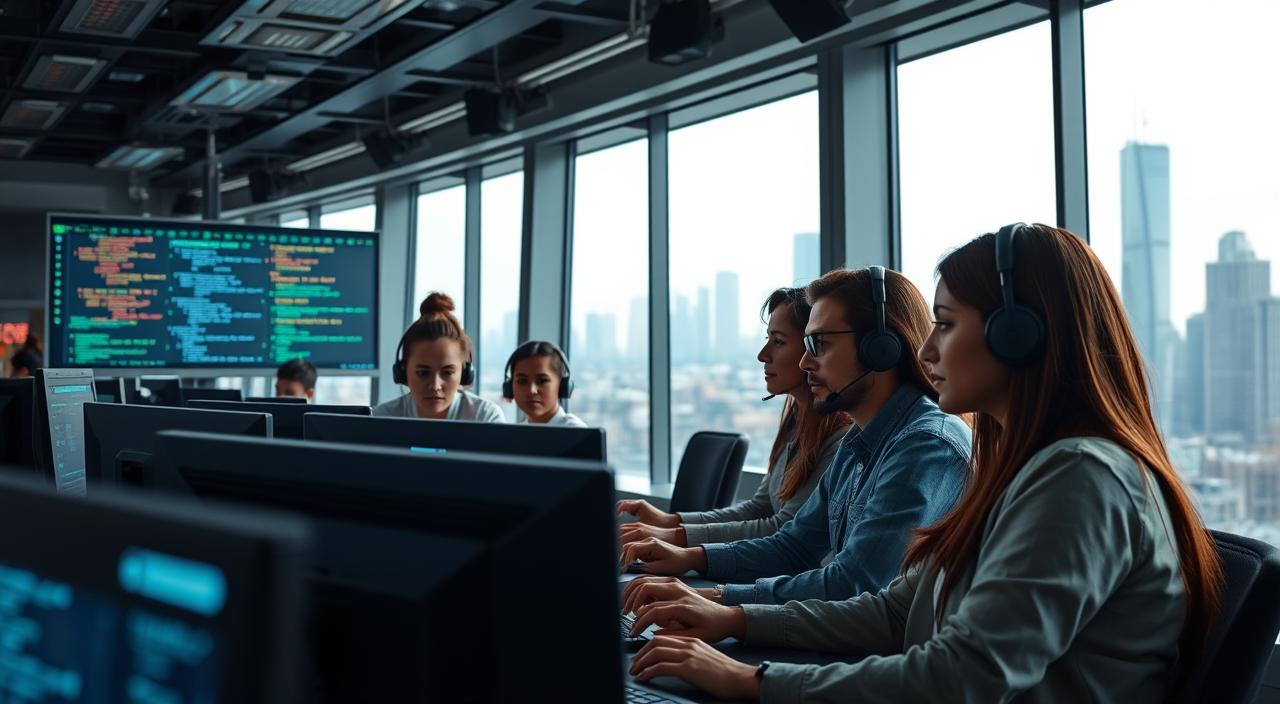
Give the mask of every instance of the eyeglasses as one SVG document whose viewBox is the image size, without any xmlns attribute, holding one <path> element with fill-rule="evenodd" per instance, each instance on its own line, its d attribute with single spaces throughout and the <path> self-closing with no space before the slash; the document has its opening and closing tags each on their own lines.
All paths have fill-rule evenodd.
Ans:
<svg viewBox="0 0 1280 704">
<path fill-rule="evenodd" d="M 824 348 L 824 338 L 828 336 L 835 335 L 856 334 L 856 331 L 849 330 L 843 331 L 831 331 L 810 333 L 804 336 L 803 340 L 805 349 L 811 357 L 817 358 L 823 355 Z"/>
</svg>

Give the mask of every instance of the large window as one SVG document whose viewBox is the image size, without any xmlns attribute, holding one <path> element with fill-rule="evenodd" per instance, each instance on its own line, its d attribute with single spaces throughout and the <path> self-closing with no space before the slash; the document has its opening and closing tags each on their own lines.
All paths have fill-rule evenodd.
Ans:
<svg viewBox="0 0 1280 704">
<path fill-rule="evenodd" d="M 466 185 L 460 185 L 419 194 L 417 204 L 417 227 L 414 278 L 414 306 L 410 311 L 411 318 L 417 315 L 417 307 L 432 291 L 441 291 L 452 297 L 457 307 L 455 313 L 459 319 L 464 319 L 466 219 Z"/>
<path fill-rule="evenodd" d="M 309 221 L 309 214 L 304 210 L 302 211 L 293 211 L 284 213 L 279 216 L 279 222 L 281 227 L 290 228 L 307 228 L 310 226 Z"/>
<path fill-rule="evenodd" d="M 977 235 L 1016 221 L 1055 223 L 1056 213 L 1051 44 L 1048 22 L 1044 22 L 901 65 L 898 70 L 898 120 L 900 165 L 902 270 L 931 303 L 934 292 L 933 270 L 943 255 Z"/>
<path fill-rule="evenodd" d="M 524 177 L 522 171 L 482 181 L 481 187 L 481 288 L 479 345 L 479 391 L 484 397 L 499 403 L 510 421 L 516 421 L 515 408 L 500 398 L 505 362 L 518 343 L 518 316 L 521 267 Z"/>
<path fill-rule="evenodd" d="M 818 93 L 810 92 L 673 131 L 669 138 L 672 440 L 673 472 L 692 433 L 706 429 L 741 431 L 751 438 L 747 464 L 764 467 L 777 430 L 782 400 L 767 404 L 759 401 L 765 390 L 762 367 L 755 359 L 766 333 L 758 311 L 770 291 L 779 287 L 806 283 L 813 276 L 811 259 L 816 258 L 819 211 Z"/>
<path fill-rule="evenodd" d="M 1280 258 L 1280 195 L 1276 191 L 1275 163 L 1280 163 L 1280 107 L 1258 69 L 1280 65 L 1280 49 L 1271 36 L 1280 17 L 1280 5 L 1264 0 L 1231 0 L 1212 4 L 1212 12 L 1188 0 L 1116 0 L 1085 11 L 1085 34 L 1091 241 L 1118 285 L 1147 364 L 1155 412 L 1175 464 L 1193 488 L 1208 525 L 1280 544 L 1280 299 L 1270 263 Z M 1195 37 L 1193 52 L 1186 37 Z"/>
<path fill-rule="evenodd" d="M 377 229 L 377 207 L 370 196 L 360 200 L 339 203 L 323 207 L 321 213 L 320 228 L 355 231 L 373 231 Z M 363 376 L 329 376 L 321 372 L 316 387 L 315 402 L 323 404 L 356 405 L 368 405 L 371 401 L 371 378 Z"/>
<path fill-rule="evenodd" d="M 650 457 L 648 253 L 648 141 L 642 139 L 580 156 L 576 159 L 573 236 L 571 353 L 576 390 L 570 408 L 589 425 L 606 428 L 611 463 L 620 471 L 648 477 Z"/>
</svg>

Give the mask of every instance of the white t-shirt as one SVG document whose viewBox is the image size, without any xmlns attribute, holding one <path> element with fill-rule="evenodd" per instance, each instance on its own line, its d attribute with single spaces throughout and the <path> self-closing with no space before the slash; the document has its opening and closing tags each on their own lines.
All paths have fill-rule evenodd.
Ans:
<svg viewBox="0 0 1280 704">
<path fill-rule="evenodd" d="M 446 417 L 449 420 L 469 421 L 495 423 L 505 423 L 506 419 L 502 409 L 495 403 L 465 390 L 459 390 L 456 395 Z M 374 407 L 371 415 L 380 416 L 418 418 L 416 405 L 411 394 L 406 393 L 397 398 Z"/>
<path fill-rule="evenodd" d="M 557 406 L 557 413 L 543 425 L 549 426 L 580 427 L 588 427 L 586 423 L 573 414 L 566 412 L 562 406 Z M 522 424 L 530 424 L 526 417 L 519 421 Z"/>
</svg>

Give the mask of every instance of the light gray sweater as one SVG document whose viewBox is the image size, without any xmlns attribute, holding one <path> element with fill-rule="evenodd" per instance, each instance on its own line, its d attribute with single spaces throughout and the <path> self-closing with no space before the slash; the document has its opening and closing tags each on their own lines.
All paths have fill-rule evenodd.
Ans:
<svg viewBox="0 0 1280 704">
<path fill-rule="evenodd" d="M 1155 478 L 1115 444 L 1096 438 L 1069 438 L 1042 449 L 1023 468 L 988 516 L 975 562 L 949 595 L 940 629 L 935 624 L 935 598 L 941 579 L 930 567 L 898 578 L 883 591 L 840 602 L 804 601 L 777 606 L 746 605 L 748 643 L 867 656 L 854 664 L 813 665 L 773 664 L 764 676 L 761 691 L 762 702 L 1083 702 L 1158 702 L 1166 695 L 1174 667 L 1185 604 L 1176 544 L 1163 498 Z"/>
<path fill-rule="evenodd" d="M 786 474 L 786 470 L 796 446 L 794 438 L 787 443 L 767 475 L 761 479 L 759 486 L 751 499 L 724 508 L 701 512 L 679 512 L 689 547 L 768 536 L 774 533 L 793 517 L 817 486 L 823 474 L 831 464 L 839 442 L 851 426 L 843 426 L 832 433 L 823 443 L 815 470 L 790 498 L 783 500 L 779 495 Z"/>
</svg>

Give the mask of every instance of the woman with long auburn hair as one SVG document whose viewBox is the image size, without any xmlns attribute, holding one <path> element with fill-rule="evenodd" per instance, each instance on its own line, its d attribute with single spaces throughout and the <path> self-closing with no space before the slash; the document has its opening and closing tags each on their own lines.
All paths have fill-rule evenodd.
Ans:
<svg viewBox="0 0 1280 704">
<path fill-rule="evenodd" d="M 937 523 L 918 532 L 904 559 L 904 574 L 883 591 L 842 602 L 804 601 L 781 606 L 709 607 L 694 601 L 665 606 L 660 620 L 674 636 L 659 634 L 632 662 L 638 680 L 674 674 L 727 699 L 822 702 L 972 701 L 995 702 L 1159 701 L 1172 695 L 1197 663 L 1218 609 L 1223 577 L 1213 544 L 1168 456 L 1153 419 L 1142 358 L 1111 280 L 1088 245 L 1067 231 L 1043 225 L 1018 225 L 979 237 L 945 257 L 938 267 L 934 330 L 919 352 L 948 413 L 976 413 L 972 477 L 954 510 Z M 752 645 L 775 645 L 861 656 L 862 660 L 826 666 L 769 664 L 756 668 L 734 661 L 702 642 L 733 635 Z"/>
<path fill-rule="evenodd" d="M 788 522 L 808 498 L 833 460 L 838 442 L 853 423 L 848 413 L 820 414 L 812 408 L 813 397 L 799 364 L 804 351 L 803 338 L 811 307 L 804 288 L 779 288 L 771 293 L 760 310 L 767 327 L 767 338 L 756 359 L 762 363 L 767 393 L 786 397 L 777 434 L 771 450 L 768 473 L 752 498 L 724 508 L 701 512 L 667 513 L 642 500 L 625 500 L 618 502 L 618 513 L 633 515 L 638 520 L 621 525 L 619 534 L 622 545 L 651 536 L 684 548 L 771 535 Z"/>
</svg>

